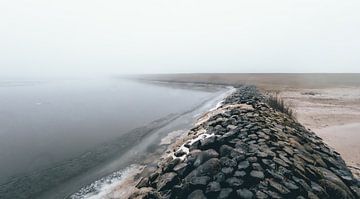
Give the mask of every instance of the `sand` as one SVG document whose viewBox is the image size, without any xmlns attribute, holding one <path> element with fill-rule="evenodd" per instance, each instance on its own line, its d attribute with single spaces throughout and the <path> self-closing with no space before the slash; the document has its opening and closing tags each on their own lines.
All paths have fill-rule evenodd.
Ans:
<svg viewBox="0 0 360 199">
<path fill-rule="evenodd" d="M 253 84 L 265 92 L 280 92 L 280 96 L 295 110 L 298 121 L 316 133 L 331 147 L 338 151 L 356 176 L 360 178 L 360 74 L 356 73 L 347 73 L 332 74 L 328 73 L 320 74 L 291 74 L 281 73 L 245 74 L 237 73 L 229 74 L 224 73 L 222 74 L 179 74 L 153 75 L 141 76 L 141 79 L 166 81 L 175 82 L 189 82 L 219 84 L 229 85 L 246 84 Z"/>
<path fill-rule="evenodd" d="M 344 87 L 342 88 L 303 89 L 303 88 L 284 90 L 279 94 L 289 106 L 295 110 L 297 120 L 305 126 L 313 131 L 320 137 L 330 146 L 340 153 L 348 166 L 350 167 L 354 175 L 358 178 L 360 177 L 360 87 Z"/>
</svg>

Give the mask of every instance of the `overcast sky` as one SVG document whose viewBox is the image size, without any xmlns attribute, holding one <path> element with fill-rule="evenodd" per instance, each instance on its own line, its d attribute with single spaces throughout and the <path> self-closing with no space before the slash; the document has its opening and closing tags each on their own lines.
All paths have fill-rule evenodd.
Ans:
<svg viewBox="0 0 360 199">
<path fill-rule="evenodd" d="M 207 0 L 60 0 L 0 0 L 0 65 L 2 74 L 88 74 L 147 73 L 208 72 L 360 72 L 360 0 L 249 0 L 219 1 Z"/>
</svg>

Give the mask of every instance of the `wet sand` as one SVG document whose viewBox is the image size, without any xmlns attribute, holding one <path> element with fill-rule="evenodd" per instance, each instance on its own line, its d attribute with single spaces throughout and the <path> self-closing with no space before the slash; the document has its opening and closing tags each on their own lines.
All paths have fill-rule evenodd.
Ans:
<svg viewBox="0 0 360 199">
<path fill-rule="evenodd" d="M 316 133 L 327 143 L 342 155 L 343 158 L 351 169 L 355 176 L 360 177 L 360 87 L 347 87 L 345 88 L 334 88 L 312 89 L 297 89 L 283 90 L 280 95 L 288 105 L 294 109 L 296 117 L 299 122 Z"/>
</svg>

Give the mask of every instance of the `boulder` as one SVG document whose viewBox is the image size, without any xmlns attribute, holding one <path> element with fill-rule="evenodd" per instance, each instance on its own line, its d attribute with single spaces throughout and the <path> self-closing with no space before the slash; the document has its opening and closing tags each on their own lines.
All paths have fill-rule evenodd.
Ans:
<svg viewBox="0 0 360 199">
<path fill-rule="evenodd" d="M 246 189 L 241 189 L 237 190 L 237 196 L 241 199 L 252 199 L 254 195 L 250 190 Z"/>
</svg>

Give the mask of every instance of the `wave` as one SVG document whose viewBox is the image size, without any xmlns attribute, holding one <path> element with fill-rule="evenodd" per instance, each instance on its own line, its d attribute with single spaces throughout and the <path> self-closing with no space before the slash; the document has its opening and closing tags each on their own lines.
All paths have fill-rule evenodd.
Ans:
<svg viewBox="0 0 360 199">
<path fill-rule="evenodd" d="M 114 173 L 108 176 L 102 178 L 81 189 L 76 193 L 69 197 L 71 199 L 100 199 L 106 197 L 112 191 L 117 187 L 122 184 L 126 183 L 128 177 L 132 176 L 135 174 L 140 172 L 143 167 L 139 165 L 134 164 L 121 171 L 114 172 Z"/>
</svg>

